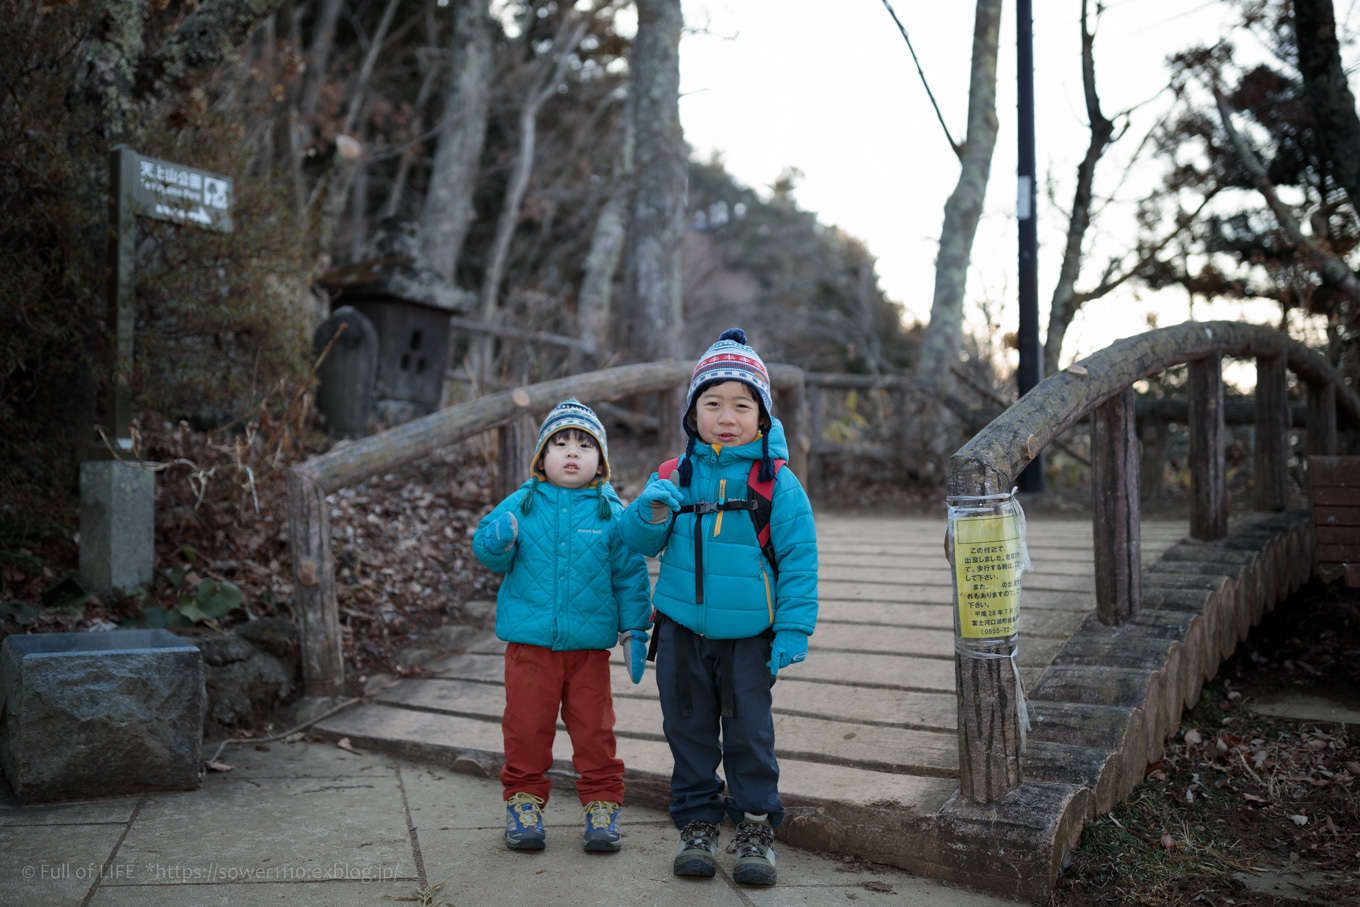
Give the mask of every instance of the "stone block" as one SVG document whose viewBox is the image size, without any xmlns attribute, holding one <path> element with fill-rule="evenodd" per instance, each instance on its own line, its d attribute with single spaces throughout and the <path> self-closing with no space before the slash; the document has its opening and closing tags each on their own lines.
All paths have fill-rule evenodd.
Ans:
<svg viewBox="0 0 1360 907">
<path fill-rule="evenodd" d="M 123 630 L 106 632 L 10 635 L 0 645 L 0 764 L 18 802 L 28 803 L 133 793 L 151 789 L 192 789 L 198 786 L 206 699 L 204 662 L 197 648 L 166 630 Z"/>
<path fill-rule="evenodd" d="M 127 590 L 152 583 L 154 567 L 154 472 L 135 463 L 125 463 L 114 460 L 83 461 L 80 466 L 80 536 L 79 571 L 81 583 L 87 591 L 97 594 Z"/>
<path fill-rule="evenodd" d="M 332 431 L 342 437 L 354 438 L 363 436 L 372 415 L 379 346 L 378 332 L 373 323 L 362 313 L 350 306 L 343 306 L 338 309 L 315 330 L 313 340 L 313 353 L 317 356 L 334 340 L 329 353 L 318 368 L 317 404 Z M 346 328 L 336 336 L 342 325 Z"/>
</svg>

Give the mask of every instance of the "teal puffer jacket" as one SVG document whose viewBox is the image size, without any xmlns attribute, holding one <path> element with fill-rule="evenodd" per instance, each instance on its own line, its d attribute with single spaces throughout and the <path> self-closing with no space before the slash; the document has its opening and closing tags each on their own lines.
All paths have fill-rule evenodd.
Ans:
<svg viewBox="0 0 1360 907">
<path fill-rule="evenodd" d="M 623 544 L 618 532 L 623 507 L 613 489 L 606 484 L 605 491 L 611 507 L 611 520 L 600 519 L 597 489 L 563 489 L 532 479 L 505 499 L 481 520 L 473 539 L 473 552 L 491 571 L 506 573 L 497 596 L 496 633 L 503 641 L 535 645 L 558 651 L 614 648 L 621 631 L 648 628 L 648 574 L 644 558 Z M 504 554 L 489 548 L 489 525 L 508 509 L 520 526 L 515 544 Z M 526 494 L 536 495 L 530 513 L 524 515 L 519 506 Z"/>
<path fill-rule="evenodd" d="M 815 526 L 808 497 L 790 468 L 780 468 L 775 481 L 770 529 L 778 567 L 777 575 L 761 552 L 749 511 L 727 511 L 702 516 L 702 597 L 696 583 L 695 531 L 696 517 L 693 513 L 679 514 L 659 524 L 650 523 L 650 507 L 631 506 L 623 513 L 622 538 L 631 547 L 648 557 L 660 553 L 661 569 L 651 602 L 657 610 L 698 634 L 714 639 L 739 639 L 759 635 L 769 627 L 813 633 L 818 610 L 817 587 L 818 563 Z M 693 455 L 693 473 L 689 487 L 677 488 L 684 506 L 700 501 L 720 502 L 749 497 L 748 479 L 752 464 L 763 455 L 760 440 L 734 448 L 718 448 L 698 442 Z M 768 443 L 772 458 L 788 458 L 783 428 L 774 419 Z"/>
</svg>

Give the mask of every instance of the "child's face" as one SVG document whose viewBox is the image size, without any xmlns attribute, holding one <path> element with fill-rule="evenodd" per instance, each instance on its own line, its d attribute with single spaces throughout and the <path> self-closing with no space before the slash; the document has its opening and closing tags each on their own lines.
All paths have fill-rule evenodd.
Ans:
<svg viewBox="0 0 1360 907">
<path fill-rule="evenodd" d="M 543 468 L 549 482 L 553 486 L 571 489 L 586 488 L 601 472 L 600 451 L 594 439 L 582 431 L 563 430 L 553 435 L 545 445 L 543 456 Z"/>
<path fill-rule="evenodd" d="M 760 418 L 759 405 L 751 388 L 743 382 L 727 381 L 706 387 L 695 401 L 695 418 L 699 436 L 705 443 L 727 447 L 744 445 L 754 441 L 758 435 Z"/>
</svg>

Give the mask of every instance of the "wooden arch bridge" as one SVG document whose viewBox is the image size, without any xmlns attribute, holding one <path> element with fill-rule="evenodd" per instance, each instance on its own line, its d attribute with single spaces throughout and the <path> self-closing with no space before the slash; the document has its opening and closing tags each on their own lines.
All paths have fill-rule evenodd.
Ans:
<svg viewBox="0 0 1360 907">
<path fill-rule="evenodd" d="M 941 552 L 946 517 L 881 519 L 818 514 L 821 612 L 807 662 L 778 679 L 774 706 L 787 818 L 779 837 L 796 845 L 857 856 L 1009 896 L 1041 899 L 1049 890 L 1086 820 L 1107 811 L 1131 791 L 1219 666 L 1264 614 L 1311 576 L 1317 551 L 1311 511 L 1287 508 L 1288 371 L 1306 386 L 1308 453 L 1335 454 L 1338 406 L 1360 419 L 1360 400 L 1321 356 L 1272 329 L 1215 321 L 1180 325 L 1125 339 L 1048 378 L 959 449 L 948 465 L 951 496 L 1006 493 L 1020 470 L 1065 430 L 1091 419 L 1094 521 L 1029 518 L 1028 549 L 1036 571 L 1024 577 L 1018 639 L 986 645 L 987 658 L 958 655 L 952 568 Z M 691 366 L 665 361 L 578 375 L 473 400 L 343 447 L 294 468 L 289 475 L 290 527 L 306 689 L 310 696 L 339 696 L 344 683 L 326 495 L 494 428 L 516 474 L 529 418 L 571 394 L 589 403 L 656 391 L 674 408 Z M 483 632 L 424 677 L 408 679 L 316 725 L 320 733 L 486 775 L 500 769 L 502 644 Z M 1133 384 L 1181 363 L 1189 363 L 1190 525 L 1141 518 Z M 619 745 L 631 801 L 667 804 L 670 766 L 653 683 L 632 686 L 621 665 L 613 674 Z M 1230 517 L 1225 474 L 1223 357 L 1257 362 L 1252 508 Z M 794 469 L 805 466 L 804 375 L 794 367 L 771 369 L 792 448 Z M 571 784 L 569 741 L 560 733 L 554 779 Z M 1017 680 L 1027 689 L 1030 731 L 1024 734 L 1017 712 Z"/>
</svg>

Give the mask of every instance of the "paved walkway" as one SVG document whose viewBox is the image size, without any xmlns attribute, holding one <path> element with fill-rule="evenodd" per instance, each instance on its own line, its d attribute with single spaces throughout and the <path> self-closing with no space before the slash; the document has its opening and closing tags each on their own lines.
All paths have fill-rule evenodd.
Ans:
<svg viewBox="0 0 1360 907">
<path fill-rule="evenodd" d="M 511 852 L 504 845 L 500 783 L 372 752 L 350 753 L 328 743 L 301 742 L 227 748 L 223 757 L 235 770 L 208 774 L 199 790 L 20 808 L 0 781 L 0 903 L 19 905 L 136 905 L 142 907 L 317 905 L 380 907 L 402 902 L 478 907 L 492 904 L 649 905 L 810 905 L 858 902 L 939 904 L 948 907 L 993 907 L 1007 902 L 905 874 L 784 846 L 779 847 L 781 883 L 771 890 L 736 885 L 729 878 L 731 856 L 712 880 L 678 879 L 669 872 L 676 836 L 664 812 L 633 806 L 625 811 L 623 851 L 616 854 L 585 854 L 580 847 L 580 824 L 574 796 L 555 796 L 546 811 L 549 847 L 542 853 Z M 416 901 L 418 891 L 443 884 L 428 901 Z"/>
</svg>

